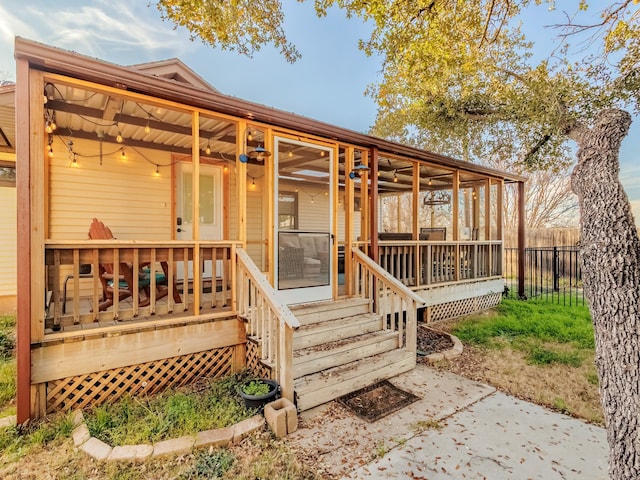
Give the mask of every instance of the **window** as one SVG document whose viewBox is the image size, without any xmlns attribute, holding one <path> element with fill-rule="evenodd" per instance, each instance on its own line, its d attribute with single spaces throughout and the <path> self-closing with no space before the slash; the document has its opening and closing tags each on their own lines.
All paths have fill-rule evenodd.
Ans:
<svg viewBox="0 0 640 480">
<path fill-rule="evenodd" d="M 280 192 L 278 200 L 278 215 L 279 229 L 290 230 L 296 230 L 298 227 L 298 196 L 297 192 Z"/>
</svg>

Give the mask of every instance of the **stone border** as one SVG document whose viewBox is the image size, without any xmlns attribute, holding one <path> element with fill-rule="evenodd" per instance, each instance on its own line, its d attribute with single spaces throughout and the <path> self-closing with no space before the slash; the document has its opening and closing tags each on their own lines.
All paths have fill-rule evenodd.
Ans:
<svg viewBox="0 0 640 480">
<path fill-rule="evenodd" d="M 442 361 L 446 359 L 449 360 L 457 357 L 461 355 L 463 351 L 463 346 L 460 340 L 455 336 L 443 331 L 435 329 L 426 325 L 419 325 L 418 329 L 419 328 L 425 328 L 433 331 L 439 334 L 448 336 L 454 344 L 452 348 L 443 352 L 440 352 L 429 354 L 423 357 L 427 363 L 432 364 Z"/>
<path fill-rule="evenodd" d="M 14 426 L 16 425 L 16 415 L 9 415 L 9 416 L 1 418 L 0 419 L 0 428 L 4 428 Z"/>
<path fill-rule="evenodd" d="M 76 410 L 71 414 L 74 427 L 72 434 L 73 441 L 75 446 L 96 460 L 111 461 L 127 461 L 132 462 L 145 460 L 151 457 L 186 454 L 197 448 L 227 446 L 233 443 L 237 443 L 247 436 L 265 427 L 265 419 L 259 414 L 228 427 L 200 432 L 196 434 L 162 441 L 152 445 L 148 444 L 129 445 L 112 447 L 100 440 L 91 436 L 88 428 L 84 420 L 84 416 L 81 410 Z"/>
</svg>

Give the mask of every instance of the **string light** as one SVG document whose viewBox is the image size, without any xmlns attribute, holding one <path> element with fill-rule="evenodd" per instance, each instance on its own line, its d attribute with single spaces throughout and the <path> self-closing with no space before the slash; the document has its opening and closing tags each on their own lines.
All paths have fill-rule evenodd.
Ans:
<svg viewBox="0 0 640 480">
<path fill-rule="evenodd" d="M 251 189 L 255 189 L 256 187 L 255 179 L 256 178 L 252 177 L 252 182 L 250 186 Z"/>
<path fill-rule="evenodd" d="M 228 167 L 226 164 L 223 168 L 223 170 L 225 173 L 228 172 Z"/>
<path fill-rule="evenodd" d="M 158 177 L 160 176 L 159 167 L 159 166 L 160 165 L 156 164 L 155 176 Z"/>
<path fill-rule="evenodd" d="M 209 155 L 211 154 L 210 139 L 208 139 L 205 151 L 206 154 Z"/>
<path fill-rule="evenodd" d="M 254 140 L 253 139 L 253 135 L 250 129 L 247 136 L 247 140 L 250 141 Z"/>
<path fill-rule="evenodd" d="M 291 158 L 293 157 L 293 153 L 292 150 L 289 150 L 288 153 L 288 157 Z"/>
<path fill-rule="evenodd" d="M 150 114 L 145 125 L 144 130 L 145 134 L 146 134 L 150 133 L 151 129 L 150 124 L 150 120 L 151 116 Z"/>
<path fill-rule="evenodd" d="M 123 161 L 127 161 L 127 155 L 126 155 L 124 147 L 121 147 L 121 160 Z"/>
<path fill-rule="evenodd" d="M 47 121 L 46 119 L 45 129 L 46 133 L 53 133 L 57 128 L 57 126 L 55 122 L 55 112 L 51 113 L 47 110 L 46 117 Z"/>
<path fill-rule="evenodd" d="M 53 153 L 52 142 L 53 144 L 53 137 L 50 133 L 48 140 L 47 150 L 48 150 L 47 154 L 49 158 L 53 158 L 54 154 Z"/>
<path fill-rule="evenodd" d="M 398 181 L 397 170 L 394 170 L 393 181 L 395 183 L 399 182 Z"/>
<path fill-rule="evenodd" d="M 119 129 L 116 137 L 116 141 L 117 143 L 121 143 L 123 142 L 123 138 Z"/>
<path fill-rule="evenodd" d="M 325 151 L 323 150 L 321 150 L 320 155 L 322 157 L 326 156 L 325 155 Z"/>
</svg>

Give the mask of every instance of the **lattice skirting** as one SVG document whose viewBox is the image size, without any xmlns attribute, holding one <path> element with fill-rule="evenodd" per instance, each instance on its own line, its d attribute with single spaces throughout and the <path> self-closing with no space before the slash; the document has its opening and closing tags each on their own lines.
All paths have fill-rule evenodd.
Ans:
<svg viewBox="0 0 640 480">
<path fill-rule="evenodd" d="M 426 322 L 430 323 L 449 319 L 479 311 L 492 307 L 500 303 L 502 293 L 493 293 L 487 295 L 460 300 L 427 307 L 424 318 Z"/>
<path fill-rule="evenodd" d="M 271 368 L 263 363 L 260 359 L 260 346 L 256 342 L 251 339 L 248 339 L 246 352 L 246 366 L 247 370 L 257 377 L 264 378 L 272 378 L 272 373 Z"/>
<path fill-rule="evenodd" d="M 233 373 L 235 346 L 221 348 L 151 362 L 53 381 L 47 382 L 47 413 L 62 410 L 81 408 L 113 402 L 125 395 L 154 394 L 171 387 L 180 387 L 205 378 L 219 378 Z"/>
</svg>

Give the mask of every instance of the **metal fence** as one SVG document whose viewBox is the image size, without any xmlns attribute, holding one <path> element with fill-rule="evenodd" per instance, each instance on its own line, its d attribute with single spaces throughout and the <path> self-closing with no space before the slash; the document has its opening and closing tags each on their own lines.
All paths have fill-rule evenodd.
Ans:
<svg viewBox="0 0 640 480">
<path fill-rule="evenodd" d="M 551 247 L 525 248 L 525 297 L 530 298 L 541 298 L 558 304 L 585 304 L 585 299 L 582 284 L 582 274 L 580 266 L 579 249 L 575 246 L 555 246 Z M 505 295 L 514 298 L 518 298 L 518 248 L 504 248 L 505 259 L 503 272 L 506 286 Z"/>
</svg>

